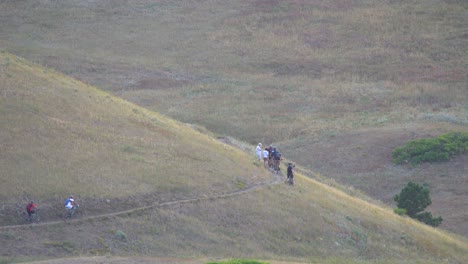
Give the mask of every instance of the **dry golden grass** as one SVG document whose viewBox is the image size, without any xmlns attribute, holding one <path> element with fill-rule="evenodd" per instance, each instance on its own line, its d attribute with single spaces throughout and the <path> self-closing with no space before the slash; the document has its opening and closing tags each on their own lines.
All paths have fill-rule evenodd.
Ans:
<svg viewBox="0 0 468 264">
<path fill-rule="evenodd" d="M 386 202 L 412 177 L 437 189 L 432 191 L 434 207 L 445 218 L 450 230 L 464 230 L 465 220 L 466 181 L 463 181 L 465 156 L 455 163 L 413 169 L 391 167 L 385 155 L 394 147 L 413 137 L 423 137 L 451 130 L 466 130 L 467 121 L 466 28 L 466 3 L 462 1 L 276 1 L 255 0 L 251 1 L 116 1 L 107 2 L 45 1 L 1 1 L 0 6 L 0 48 L 60 71 L 145 107 L 185 122 L 197 124 L 223 136 L 228 135 L 250 142 L 277 142 L 286 156 L 313 170 L 355 186 Z M 0 186 L 1 192 L 20 196 L 25 199 L 33 196 L 53 201 L 70 192 L 82 194 L 85 199 L 123 198 L 134 192 L 144 195 L 150 193 L 161 200 L 210 192 L 212 186 L 217 185 L 216 190 L 231 190 L 239 187 L 238 177 L 247 182 L 255 175 L 264 178 L 249 158 L 238 152 L 224 151 L 225 146 L 203 136 L 192 148 L 208 159 L 199 160 L 185 149 L 194 134 L 181 125 L 96 90 L 79 81 L 72 81 L 51 70 L 24 63 L 3 54 L 1 66 L 1 166 L 6 183 Z M 347 243 L 339 252 L 363 254 L 369 259 L 394 252 L 401 263 L 408 260 L 413 241 L 419 241 L 424 253 L 435 251 L 441 257 L 433 262 L 444 261 L 444 255 L 466 256 L 466 251 L 452 252 L 443 235 L 441 245 L 424 239 L 425 232 L 411 232 L 411 240 L 394 237 L 394 242 L 403 240 L 410 245 L 375 246 L 362 251 L 362 228 L 353 223 L 349 229 L 331 234 Z M 329 225 L 352 222 L 345 217 L 335 218 L 333 213 L 322 220 Z M 136 238 L 133 245 L 140 254 L 171 251 L 140 247 Z M 392 232 L 372 235 L 372 240 L 385 241 Z M 321 253 L 333 252 L 335 241 L 330 240 Z M 187 223 L 200 225 L 200 230 L 214 232 L 189 217 Z M 325 207 L 340 210 L 333 201 L 323 201 Z M 238 156 L 246 167 L 239 168 L 232 162 Z M 216 162 L 211 175 L 204 173 L 205 165 L 212 166 Z M 379 211 L 374 216 L 381 221 L 388 215 Z M 380 224 L 368 223 L 365 228 L 377 230 Z M 219 150 L 232 153 L 230 158 L 219 154 Z M 145 240 L 155 244 L 156 235 Z M 124 252 L 135 252 L 121 244 Z M 71 189 L 72 179 L 80 179 Z M 352 139 L 367 138 L 355 144 Z M 398 227 L 392 219 L 387 225 Z M 229 248 L 233 243 L 218 246 Z M 154 148 L 167 150 L 161 153 Z M 135 227 L 143 222 L 136 220 Z"/>
<path fill-rule="evenodd" d="M 251 155 L 220 142 L 187 126 L 119 99 L 54 71 L 43 68 L 7 53 L 0 53 L 1 80 L 5 85 L 1 95 L 2 149 L 2 201 L 19 201 L 25 196 L 37 196 L 38 200 L 61 204 L 61 198 L 71 192 L 79 194 L 83 201 L 91 201 L 102 196 L 131 204 L 141 195 L 152 192 L 155 200 L 167 199 L 176 201 L 188 197 L 206 197 L 235 190 L 241 186 L 270 181 L 270 173 L 254 162 Z M 468 244 L 464 238 L 422 225 L 412 220 L 395 215 L 392 211 L 349 195 L 339 190 L 296 173 L 296 186 L 292 187 L 283 184 L 268 186 L 235 196 L 156 206 L 123 214 L 89 218 L 69 224 L 56 222 L 21 228 L 1 228 L 0 237 L 2 262 L 73 256 L 108 255 L 130 255 L 196 259 L 237 257 L 280 260 L 296 262 L 337 263 L 349 260 L 356 263 L 387 263 L 434 262 L 463 263 L 466 259 Z M 84 209 L 99 214 L 107 213 L 101 204 L 90 203 L 82 203 Z M 98 179 L 85 176 L 94 169 L 99 169 Z M 116 203 L 112 210 L 121 210 L 127 205 Z M 164 147 L 164 153 L 153 151 L 159 147 Z"/>
<path fill-rule="evenodd" d="M 0 100 L 2 156 L 2 183 L 0 191 L 3 202 L 18 202 L 19 197 L 26 199 L 41 199 L 65 197 L 71 192 L 83 198 L 116 198 L 147 194 L 179 192 L 191 196 L 210 193 L 214 185 L 219 190 L 232 190 L 237 188 L 237 180 L 247 184 L 265 177 L 266 173 L 251 166 L 251 159 L 235 149 L 195 131 L 184 125 L 110 95 L 51 70 L 45 69 L 2 52 L 0 59 L 2 88 Z M 239 165 L 233 160 L 243 160 Z"/>
<path fill-rule="evenodd" d="M 367 1 L 356 3 L 338 1 L 248 1 L 211 1 L 200 2 L 188 1 L 179 2 L 121 1 L 117 4 L 91 3 L 32 4 L 28 3 L 2 3 L 5 19 L 4 32 L 6 36 L 0 44 L 9 50 L 45 65 L 51 65 L 68 74 L 114 92 L 120 96 L 183 121 L 200 124 L 217 133 L 230 135 L 252 143 L 259 141 L 272 142 L 333 131 L 432 120 L 466 125 L 466 72 L 463 36 L 464 30 L 462 19 L 466 5 L 460 2 L 438 2 L 414 1 L 410 3 L 381 1 Z M 39 21 L 13 33 L 13 29 L 19 27 L 23 16 Z"/>
<path fill-rule="evenodd" d="M 25 248 L 34 248 L 39 257 L 47 251 L 50 256 L 83 255 L 95 254 L 156 256 L 172 259 L 247 258 L 296 262 L 321 263 L 463 263 L 467 260 L 468 244 L 465 239 L 421 224 L 413 220 L 395 215 L 392 211 L 350 196 L 338 190 L 297 174 L 295 187 L 281 184 L 241 195 L 222 199 L 210 199 L 189 203 L 175 204 L 126 216 L 97 219 L 82 222 L 71 225 L 38 226 L 32 231 L 18 229 L 2 230 L 2 242 L 7 242 L 13 246 L 17 243 L 22 243 Z M 117 231 L 125 234 L 124 241 L 115 235 Z M 64 241 L 71 245 L 69 251 L 63 249 Z M 3 248 L 3 254 L 7 254 L 12 247 Z M 23 253 L 24 258 L 31 253 Z M 73 235 L 72 241 L 67 237 Z M 69 235 L 58 235 L 62 232 Z"/>
</svg>

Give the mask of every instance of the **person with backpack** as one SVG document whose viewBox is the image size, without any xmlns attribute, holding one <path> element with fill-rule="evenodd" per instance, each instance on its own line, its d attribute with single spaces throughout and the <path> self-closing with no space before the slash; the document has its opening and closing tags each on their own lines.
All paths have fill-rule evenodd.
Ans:
<svg viewBox="0 0 468 264">
<path fill-rule="evenodd" d="M 274 163 L 274 170 L 278 173 L 280 170 L 280 162 L 282 159 L 281 153 L 277 150 L 276 149 L 275 147 L 274 149 L 273 157 Z"/>
<path fill-rule="evenodd" d="M 296 166 L 291 163 L 288 163 L 287 172 L 287 180 L 286 180 L 288 184 L 293 185 L 294 183 L 293 179 L 294 177 L 293 172 L 293 168 Z"/>
</svg>

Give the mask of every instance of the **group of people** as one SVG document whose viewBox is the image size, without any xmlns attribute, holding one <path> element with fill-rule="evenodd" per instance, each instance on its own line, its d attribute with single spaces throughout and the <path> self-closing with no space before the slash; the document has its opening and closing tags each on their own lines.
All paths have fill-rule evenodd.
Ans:
<svg viewBox="0 0 468 264">
<path fill-rule="evenodd" d="M 71 195 L 65 200 L 64 205 L 65 209 L 67 213 L 70 217 L 75 213 L 79 206 L 79 205 L 75 200 L 73 195 Z M 32 222 L 37 216 L 37 210 L 38 210 L 37 206 L 33 200 L 31 200 L 26 206 L 26 213 L 27 211 L 29 221 Z"/>
<path fill-rule="evenodd" d="M 256 148 L 256 155 L 259 160 L 264 160 L 264 166 L 272 168 L 277 172 L 280 170 L 279 165 L 282 158 L 281 154 L 276 148 L 271 145 L 262 149 L 262 143 L 259 143 Z M 64 206 L 67 212 L 70 217 L 75 213 L 79 206 L 79 205 L 75 200 L 73 195 L 71 195 L 64 201 Z M 26 210 L 30 221 L 32 221 L 37 213 L 37 206 L 32 199 L 26 206 Z M 295 165 L 291 163 L 288 163 L 287 172 L 287 178 L 285 182 L 293 186 L 293 177 L 294 179 L 293 169 Z"/>
<path fill-rule="evenodd" d="M 264 162 L 264 166 L 272 168 L 277 174 L 280 170 L 280 161 L 282 160 L 282 156 L 280 152 L 274 146 L 270 145 L 269 146 L 262 149 L 262 143 L 259 143 L 256 148 L 256 155 L 259 161 L 263 160 Z M 293 186 L 293 179 L 294 175 L 293 172 L 293 168 L 296 166 L 291 163 L 288 163 L 287 172 L 287 177 L 286 182 Z"/>
<path fill-rule="evenodd" d="M 276 170 L 279 170 L 279 164 L 282 159 L 281 153 L 275 147 L 271 145 L 262 149 L 262 143 L 259 143 L 256 148 L 256 153 L 258 160 L 263 160 L 264 162 L 264 166 L 267 167 L 267 166 L 272 168 Z"/>
</svg>

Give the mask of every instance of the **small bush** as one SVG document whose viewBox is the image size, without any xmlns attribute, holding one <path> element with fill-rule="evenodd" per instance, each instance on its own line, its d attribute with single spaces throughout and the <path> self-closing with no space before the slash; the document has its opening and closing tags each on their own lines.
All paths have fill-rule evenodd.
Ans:
<svg viewBox="0 0 468 264">
<path fill-rule="evenodd" d="M 416 219 L 426 224 L 436 227 L 440 225 L 443 219 L 439 216 L 434 218 L 430 212 L 423 212 L 416 215 Z"/>
<path fill-rule="evenodd" d="M 463 153 L 468 149 L 468 132 L 453 132 L 441 135 L 435 138 L 427 139 L 420 139 L 408 142 L 404 145 L 396 148 L 392 151 L 392 159 L 395 164 L 400 164 L 409 163 L 413 165 L 419 164 L 423 162 L 433 162 L 446 161 L 456 154 Z"/>
<path fill-rule="evenodd" d="M 406 209 L 402 208 L 398 208 L 394 209 L 394 212 L 399 215 L 401 216 L 403 215 L 407 215 L 407 213 Z"/>
<path fill-rule="evenodd" d="M 115 233 L 115 237 L 119 239 L 120 240 L 125 240 L 127 239 L 127 235 L 122 231 L 121 230 L 117 230 Z"/>
</svg>

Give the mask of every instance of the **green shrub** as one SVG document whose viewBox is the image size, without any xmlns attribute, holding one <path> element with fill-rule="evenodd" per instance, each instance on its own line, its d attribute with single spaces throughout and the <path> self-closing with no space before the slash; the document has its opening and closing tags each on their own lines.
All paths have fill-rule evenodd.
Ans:
<svg viewBox="0 0 468 264">
<path fill-rule="evenodd" d="M 407 213 L 406 209 L 402 208 L 397 208 L 393 210 L 395 211 L 394 212 L 399 215 L 407 215 Z"/>
<path fill-rule="evenodd" d="M 416 219 L 426 224 L 436 227 L 440 225 L 443 219 L 440 216 L 435 218 L 431 215 L 433 214 L 429 212 L 423 212 L 416 215 Z"/>
<path fill-rule="evenodd" d="M 127 235 L 122 231 L 121 230 L 117 230 L 115 233 L 115 237 L 120 240 L 125 240 L 127 239 Z"/>
<path fill-rule="evenodd" d="M 465 152 L 468 148 L 468 132 L 453 132 L 441 135 L 435 138 L 427 139 L 420 139 L 408 142 L 404 146 L 396 147 L 392 152 L 392 159 L 395 164 L 409 163 L 413 165 L 419 164 L 423 162 L 430 162 L 447 161 L 454 155 Z"/>
</svg>

